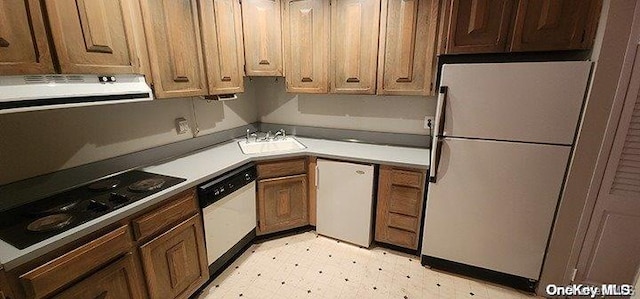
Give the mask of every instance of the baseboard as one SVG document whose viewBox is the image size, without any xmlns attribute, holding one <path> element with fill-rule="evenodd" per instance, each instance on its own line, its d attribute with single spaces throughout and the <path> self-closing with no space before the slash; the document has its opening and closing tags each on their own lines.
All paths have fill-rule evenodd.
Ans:
<svg viewBox="0 0 640 299">
<path fill-rule="evenodd" d="M 534 293 L 538 281 L 526 278 L 504 273 L 464 264 L 433 257 L 422 255 L 421 258 L 421 264 L 425 266 L 470 277 L 503 285 L 528 292 Z"/>
</svg>

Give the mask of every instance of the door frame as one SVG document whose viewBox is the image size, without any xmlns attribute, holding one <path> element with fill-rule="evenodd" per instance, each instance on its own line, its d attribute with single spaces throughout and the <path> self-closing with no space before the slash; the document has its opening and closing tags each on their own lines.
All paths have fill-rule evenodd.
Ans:
<svg viewBox="0 0 640 299">
<path fill-rule="evenodd" d="M 580 264 L 579 258 L 584 248 L 587 231 L 591 222 L 599 194 L 600 194 L 606 168 L 609 160 L 620 119 L 627 95 L 631 86 L 631 79 L 633 74 L 635 61 L 640 59 L 640 17 L 640 5 L 636 5 L 634 15 L 635 15 L 629 39 L 621 72 L 617 86 L 616 91 L 600 148 L 594 171 L 588 191 L 583 211 L 581 215 L 571 252 L 571 258 L 565 274 L 566 281 L 572 281 L 579 276 L 575 271 L 582 272 L 586 269 L 578 269 L 580 265 L 584 266 L 584 263 Z M 640 72 L 640 68 L 634 71 Z"/>
</svg>

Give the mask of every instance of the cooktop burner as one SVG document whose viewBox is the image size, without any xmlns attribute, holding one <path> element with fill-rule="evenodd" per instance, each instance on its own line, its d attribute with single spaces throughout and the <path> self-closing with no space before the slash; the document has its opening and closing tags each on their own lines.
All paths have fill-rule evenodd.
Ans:
<svg viewBox="0 0 640 299">
<path fill-rule="evenodd" d="M 42 232 L 59 230 L 69 225 L 74 217 L 68 214 L 52 214 L 54 215 L 49 215 L 38 219 L 32 222 L 27 225 L 27 230 L 33 232 Z"/>
<path fill-rule="evenodd" d="M 87 187 L 91 190 L 96 191 L 104 191 L 113 189 L 119 186 L 121 181 L 116 179 L 105 179 L 91 184 Z"/>
<path fill-rule="evenodd" d="M 0 239 L 20 249 L 27 247 L 106 214 L 184 181 L 185 179 L 138 171 L 130 171 L 106 179 L 94 182 L 30 203 L 5 211 L 0 212 Z"/>
<path fill-rule="evenodd" d="M 150 179 L 145 179 L 134 183 L 130 185 L 129 185 L 128 189 L 131 191 L 136 192 L 143 192 L 155 190 L 160 188 L 164 185 L 165 181 L 164 179 L 158 178 L 152 178 Z"/>
</svg>

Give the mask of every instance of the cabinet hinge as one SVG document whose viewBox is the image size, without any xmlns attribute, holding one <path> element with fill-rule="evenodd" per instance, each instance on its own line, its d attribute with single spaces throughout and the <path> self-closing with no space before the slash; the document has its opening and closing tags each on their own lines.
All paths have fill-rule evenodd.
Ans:
<svg viewBox="0 0 640 299">
<path fill-rule="evenodd" d="M 574 282 L 577 274 L 577 268 L 574 268 L 572 272 L 571 278 L 571 282 Z"/>
</svg>

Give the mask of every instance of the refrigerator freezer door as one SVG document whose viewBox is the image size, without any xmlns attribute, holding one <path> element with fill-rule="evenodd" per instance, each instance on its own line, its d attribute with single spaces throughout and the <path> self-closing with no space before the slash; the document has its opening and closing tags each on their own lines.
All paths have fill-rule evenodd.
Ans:
<svg viewBox="0 0 640 299">
<path fill-rule="evenodd" d="M 441 86 L 448 86 L 447 104 L 445 111 L 444 131 L 446 136 L 557 144 L 572 145 L 590 73 L 591 62 L 578 61 L 571 62 L 498 63 L 484 64 L 452 64 L 443 66 Z"/>
<path fill-rule="evenodd" d="M 422 252 L 425 255 L 532 279 L 538 279 L 571 147 L 562 146 L 445 138 L 443 142 L 437 182 L 429 185 Z"/>
<path fill-rule="evenodd" d="M 317 218 L 316 229 L 317 233 L 369 248 L 371 241 L 373 195 L 373 182 L 374 170 L 373 166 L 318 159 L 317 164 L 318 169 L 317 178 Z"/>
</svg>

